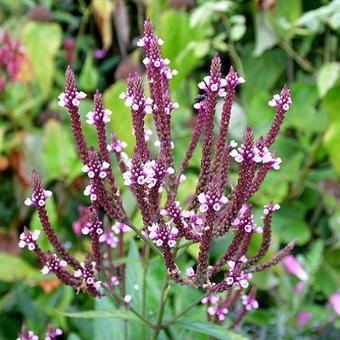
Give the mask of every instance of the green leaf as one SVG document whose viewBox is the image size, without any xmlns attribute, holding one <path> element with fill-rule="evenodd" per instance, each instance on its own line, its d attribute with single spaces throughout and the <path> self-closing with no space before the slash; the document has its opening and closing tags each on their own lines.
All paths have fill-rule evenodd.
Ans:
<svg viewBox="0 0 340 340">
<path fill-rule="evenodd" d="M 128 262 L 126 266 L 126 291 L 132 298 L 131 304 L 137 309 L 140 310 L 141 304 L 141 292 L 143 288 L 142 285 L 142 264 L 140 260 L 140 257 L 137 245 L 134 239 L 131 239 L 130 243 L 130 247 L 128 255 L 128 259 L 133 261 Z"/>
<path fill-rule="evenodd" d="M 90 319 L 111 319 L 109 318 L 124 320 L 133 321 L 137 321 L 142 322 L 130 312 L 126 310 L 89 310 L 91 311 L 77 312 L 64 312 L 58 311 L 58 313 L 62 314 L 62 315 L 73 318 Z"/>
<path fill-rule="evenodd" d="M 327 122 L 327 117 L 322 110 L 317 111 L 316 109 L 318 97 L 317 88 L 314 84 L 297 82 L 291 86 L 293 104 L 291 108 L 286 117 L 285 126 L 295 127 L 305 132 L 319 132 L 324 130 L 326 126 Z"/>
<path fill-rule="evenodd" d="M 82 340 L 77 334 L 73 333 L 71 333 L 67 338 L 67 340 Z"/>
<path fill-rule="evenodd" d="M 340 63 L 336 62 L 330 62 L 325 64 L 321 67 L 321 68 L 317 76 L 317 83 L 320 96 L 321 97 L 322 97 L 327 93 L 330 88 L 332 88 L 339 79 L 340 71 Z"/>
<path fill-rule="evenodd" d="M 329 90 L 323 99 L 323 106 L 331 122 L 340 122 L 339 108 L 340 106 L 340 85 L 337 85 Z"/>
<path fill-rule="evenodd" d="M 56 23 L 36 22 L 29 21 L 24 27 L 22 34 L 22 41 L 27 51 L 28 56 L 32 65 L 33 71 L 39 87 L 45 97 L 49 94 L 54 76 L 55 68 L 55 56 L 62 42 L 62 31 L 60 25 Z"/>
<path fill-rule="evenodd" d="M 264 11 L 260 11 L 256 14 L 255 21 L 255 27 L 256 37 L 255 42 L 256 40 L 254 55 L 257 57 L 262 55 L 266 50 L 270 49 L 277 44 L 278 40 L 278 36 L 268 20 Z"/>
<path fill-rule="evenodd" d="M 109 340 L 117 338 L 118 339 L 123 339 L 123 321 L 118 319 L 110 320 L 106 318 L 101 319 L 94 319 L 94 338 L 102 340 Z M 110 310 L 115 309 L 113 304 L 108 297 L 103 297 L 96 300 L 95 306 L 97 311 L 106 310 Z"/>
<path fill-rule="evenodd" d="M 190 19 L 190 25 L 191 27 L 195 27 L 199 25 L 204 25 L 208 23 L 212 18 L 214 14 L 220 12 L 225 13 L 231 8 L 233 4 L 232 1 L 219 1 L 215 2 L 211 1 L 206 1 L 201 5 L 195 8 L 192 12 Z"/>
<path fill-rule="evenodd" d="M 334 30 L 338 29 L 340 26 L 339 22 L 340 8 L 340 0 L 333 0 L 329 4 L 320 7 L 314 10 L 309 11 L 303 14 L 298 20 L 298 24 L 301 26 L 306 27 L 314 33 L 322 32 L 324 25 L 328 23 Z"/>
<path fill-rule="evenodd" d="M 311 237 L 311 233 L 305 221 L 306 208 L 305 208 L 304 204 L 299 201 L 295 201 L 295 202 L 288 204 L 283 205 L 281 209 L 274 214 L 273 219 L 273 231 L 279 235 L 282 242 L 287 243 L 294 239 L 298 239 L 297 243 L 301 245 L 307 243 Z"/>
<path fill-rule="evenodd" d="M 178 75 L 171 80 L 172 87 L 176 87 L 180 82 L 180 80 L 186 77 L 197 65 L 202 58 L 209 52 L 209 45 L 204 40 L 205 32 L 202 26 L 194 27 L 189 24 L 189 15 L 185 12 L 180 12 L 172 10 L 166 10 L 162 16 L 162 21 L 157 32 L 165 42 L 162 48 L 162 54 L 171 60 L 171 67 L 178 71 Z"/>
<path fill-rule="evenodd" d="M 246 81 L 242 88 L 243 92 L 246 96 L 246 103 L 249 103 L 259 92 L 263 93 L 263 91 L 272 91 L 273 86 L 274 87 L 280 76 L 285 69 L 285 63 L 286 57 L 283 51 L 276 49 L 268 50 L 260 57 L 254 57 L 253 53 L 254 49 L 253 44 L 247 44 L 241 51 L 241 56 L 243 63 Z M 270 98 L 271 96 L 267 99 L 267 103 Z"/>
<path fill-rule="evenodd" d="M 12 282 L 17 280 L 21 280 L 34 277 L 40 275 L 39 271 L 32 267 L 22 259 L 22 258 L 10 255 L 6 253 L 0 253 L 0 264 L 1 262 L 0 271 L 0 281 L 7 282 Z"/>
<path fill-rule="evenodd" d="M 294 24 L 299 17 L 301 16 L 302 10 L 302 1 L 300 0 L 276 0 L 277 12 L 278 16 L 282 18 L 283 17 L 285 17 L 290 23 Z"/>
<path fill-rule="evenodd" d="M 325 135 L 324 140 L 325 146 L 327 150 L 334 168 L 339 175 L 340 173 L 340 155 L 339 151 L 340 139 L 340 121 L 337 121 L 329 126 Z"/>
<path fill-rule="evenodd" d="M 89 92 L 96 90 L 98 84 L 99 78 L 98 70 L 95 66 L 93 61 L 93 57 L 91 52 L 89 52 L 86 57 L 86 59 L 79 78 L 79 87 L 83 90 Z"/>
<path fill-rule="evenodd" d="M 204 321 L 192 319 L 183 319 L 176 321 L 173 325 L 183 328 L 187 330 L 192 331 L 203 334 L 209 335 L 221 340 L 247 340 L 247 338 L 233 332 L 227 330 L 220 326 Z"/>
<path fill-rule="evenodd" d="M 49 120 L 44 128 L 44 142 L 43 159 L 45 167 L 48 172 L 49 179 L 53 179 L 58 178 L 62 176 L 67 176 L 71 171 L 77 158 L 75 150 L 73 145 L 70 139 L 70 135 L 66 130 L 61 123 L 55 120 Z"/>
</svg>

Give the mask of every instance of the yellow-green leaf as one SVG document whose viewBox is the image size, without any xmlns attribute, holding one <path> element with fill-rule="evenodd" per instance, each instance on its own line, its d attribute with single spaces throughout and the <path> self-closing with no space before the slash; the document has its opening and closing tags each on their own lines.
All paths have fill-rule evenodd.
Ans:
<svg viewBox="0 0 340 340">
<path fill-rule="evenodd" d="M 55 68 L 55 56 L 62 42 L 62 31 L 60 25 L 56 23 L 36 22 L 28 22 L 24 27 L 22 33 L 22 40 L 27 52 L 30 61 L 32 65 L 34 76 L 43 95 L 46 96 L 49 94 L 54 76 Z"/>
</svg>

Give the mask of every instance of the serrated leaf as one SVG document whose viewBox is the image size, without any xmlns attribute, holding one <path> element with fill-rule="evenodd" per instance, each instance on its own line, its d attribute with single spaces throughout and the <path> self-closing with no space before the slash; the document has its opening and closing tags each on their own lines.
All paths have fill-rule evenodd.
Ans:
<svg viewBox="0 0 340 340">
<path fill-rule="evenodd" d="M 118 339 L 123 339 L 123 326 L 124 328 L 123 320 L 116 319 L 112 320 L 106 318 L 101 319 L 95 319 L 93 324 L 94 330 L 94 339 L 109 340 L 117 338 Z M 95 306 L 97 311 L 106 310 L 110 310 L 115 309 L 113 304 L 108 297 L 103 297 L 96 300 Z"/>
<path fill-rule="evenodd" d="M 132 298 L 131 304 L 137 309 L 140 310 L 141 303 L 142 279 L 142 264 L 140 260 L 140 257 L 137 245 L 133 238 L 130 242 L 130 246 L 128 255 L 128 259 L 133 261 L 128 262 L 126 266 L 126 291 Z"/>
<path fill-rule="evenodd" d="M 330 88 L 332 88 L 339 79 L 340 71 L 340 63 L 336 62 L 330 62 L 325 64 L 321 67 L 321 68 L 317 76 L 317 83 L 320 96 L 321 97 L 322 97 L 327 93 Z"/>
<path fill-rule="evenodd" d="M 314 275 L 315 273 L 318 269 L 321 264 L 323 250 L 324 248 L 323 244 L 321 240 L 319 240 L 314 243 L 309 251 L 306 256 L 306 260 L 304 264 L 304 266 L 307 271 L 310 275 Z"/>
<path fill-rule="evenodd" d="M 62 42 L 62 31 L 60 25 L 56 23 L 36 22 L 29 21 L 24 27 L 22 34 L 22 41 L 27 51 L 33 70 L 34 75 L 42 93 L 45 97 L 49 94 L 54 76 L 55 68 L 55 56 Z"/>
<path fill-rule="evenodd" d="M 128 311 L 124 310 L 112 310 L 114 311 L 106 310 L 88 310 L 90 311 L 78 312 L 63 312 L 59 311 L 57 312 L 65 316 L 74 318 L 91 319 L 111 319 L 109 318 L 118 319 L 132 321 L 137 321 L 141 322 L 140 320 Z"/>
<path fill-rule="evenodd" d="M 173 325 L 192 331 L 203 334 L 209 335 L 221 340 L 246 340 L 249 339 L 233 332 L 227 330 L 220 326 L 204 321 L 192 319 L 182 319 L 175 322 Z"/>
</svg>

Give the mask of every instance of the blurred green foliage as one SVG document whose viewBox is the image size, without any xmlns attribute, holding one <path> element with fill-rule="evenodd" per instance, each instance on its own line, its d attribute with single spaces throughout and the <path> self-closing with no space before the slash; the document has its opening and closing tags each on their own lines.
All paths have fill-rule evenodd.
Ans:
<svg viewBox="0 0 340 340">
<path fill-rule="evenodd" d="M 261 308 L 249 314 L 238 332 L 248 338 L 265 339 L 335 339 L 339 333 L 340 321 L 328 304 L 329 297 L 339 289 L 340 275 L 340 152 L 340 73 L 339 52 L 340 0 L 313 0 L 199 1 L 180 0 L 96 1 L 0 0 L 1 33 L 5 31 L 20 40 L 25 50 L 20 76 L 17 82 L 8 83 L 0 98 L 0 339 L 14 339 L 23 320 L 38 333 L 42 333 L 50 321 L 64 329 L 68 340 L 122 339 L 124 322 L 116 318 L 94 319 L 69 318 L 59 312 L 79 313 L 86 310 L 109 310 L 114 314 L 117 307 L 108 299 L 93 301 L 85 295 L 76 295 L 72 288 L 60 286 L 57 280 L 40 276 L 35 257 L 25 250 L 18 256 L 17 238 L 24 224 L 39 228 L 38 217 L 23 205 L 29 186 L 31 168 L 39 169 L 48 188 L 54 189 L 56 200 L 49 201 L 48 208 L 53 225 L 74 252 L 80 252 L 90 246 L 86 240 L 75 235 L 71 223 L 78 218 L 78 204 L 87 204 L 81 193 L 84 183 L 71 134 L 69 118 L 57 105 L 57 96 L 63 89 L 65 67 L 70 62 L 78 75 L 80 89 L 88 92 L 88 98 L 81 105 L 82 120 L 91 108 L 91 99 L 96 87 L 104 91 L 105 105 L 113 111 L 110 128 L 123 140 L 129 143 L 128 154 L 134 149 L 130 113 L 117 96 L 126 88 L 124 80 L 129 72 L 141 70 L 141 52 L 135 48 L 136 39 L 142 35 L 143 18 L 148 14 L 154 23 L 158 35 L 164 40 L 163 53 L 180 73 L 171 82 L 173 99 L 181 104 L 172 117 L 176 164 L 180 162 L 191 137 L 192 123 L 195 117 L 192 106 L 198 91 L 196 84 L 208 71 L 209 61 L 215 52 L 221 53 L 225 74 L 231 63 L 247 80 L 238 93 L 229 136 L 239 140 L 247 124 L 252 124 L 258 137 L 269 128 L 274 113 L 267 105 L 268 100 L 286 83 L 292 88 L 293 104 L 283 128 L 283 133 L 274 145 L 275 153 L 283 159 L 282 171 L 270 174 L 255 198 L 256 216 L 260 216 L 262 206 L 272 199 L 283 207 L 273 219 L 274 239 L 269 256 L 293 238 L 298 238 L 298 245 L 293 252 L 310 276 L 299 295 L 293 291 L 298 279 L 286 273 L 281 265 L 255 276 L 254 281 L 259 288 L 258 298 Z M 177 339 L 207 339 L 207 334 L 220 339 L 234 339 L 234 336 L 206 324 L 204 307 L 198 306 L 170 328 Z M 150 260 L 148 274 L 147 310 L 151 318 L 155 316 L 161 289 L 160 282 L 165 274 L 161 261 Z M 143 265 L 137 255 L 138 244 L 130 239 L 127 292 L 133 296 L 134 306 L 138 308 L 140 291 L 134 288 L 136 284 L 142 288 L 141 272 Z M 169 292 L 172 300 L 164 315 L 169 318 L 199 297 L 199 293 L 187 287 L 178 287 Z M 181 198 L 193 190 L 194 175 L 198 173 L 200 155 L 198 150 L 192 160 Z M 198 250 L 192 247 L 179 259 L 184 269 Z M 312 318 L 305 326 L 297 323 L 297 314 L 307 311 L 312 313 Z M 226 238 L 214 243 L 215 258 L 225 249 Z M 129 330 L 132 338 L 144 331 L 141 325 L 133 322 Z M 72 58 L 68 60 L 65 38 L 74 38 Z M 127 209 L 133 213 L 136 207 L 128 193 L 123 193 Z M 85 126 L 85 134 L 91 144 L 96 145 L 94 130 Z M 99 60 L 94 52 L 103 49 L 105 56 Z M 250 249 L 255 252 L 260 240 L 255 240 Z M 166 339 L 168 335 L 162 332 L 159 339 Z M 45 249 L 48 243 L 41 241 Z"/>
</svg>

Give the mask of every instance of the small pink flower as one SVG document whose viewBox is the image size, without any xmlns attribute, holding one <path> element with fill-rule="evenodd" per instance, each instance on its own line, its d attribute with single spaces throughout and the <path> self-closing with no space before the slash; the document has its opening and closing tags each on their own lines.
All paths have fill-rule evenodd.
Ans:
<svg viewBox="0 0 340 340">
<path fill-rule="evenodd" d="M 299 325 L 302 326 L 306 325 L 310 320 L 312 317 L 312 313 L 310 312 L 300 312 L 298 315 L 298 320 L 297 320 Z"/>
<path fill-rule="evenodd" d="M 288 255 L 284 261 L 284 265 L 287 271 L 292 274 L 294 275 L 302 281 L 304 281 L 308 280 L 309 277 L 307 273 L 301 265 L 296 259 L 293 255 Z"/>
<path fill-rule="evenodd" d="M 340 293 L 338 292 L 339 293 L 335 293 L 330 297 L 329 302 L 332 308 L 333 308 L 337 315 L 340 315 Z"/>
</svg>

